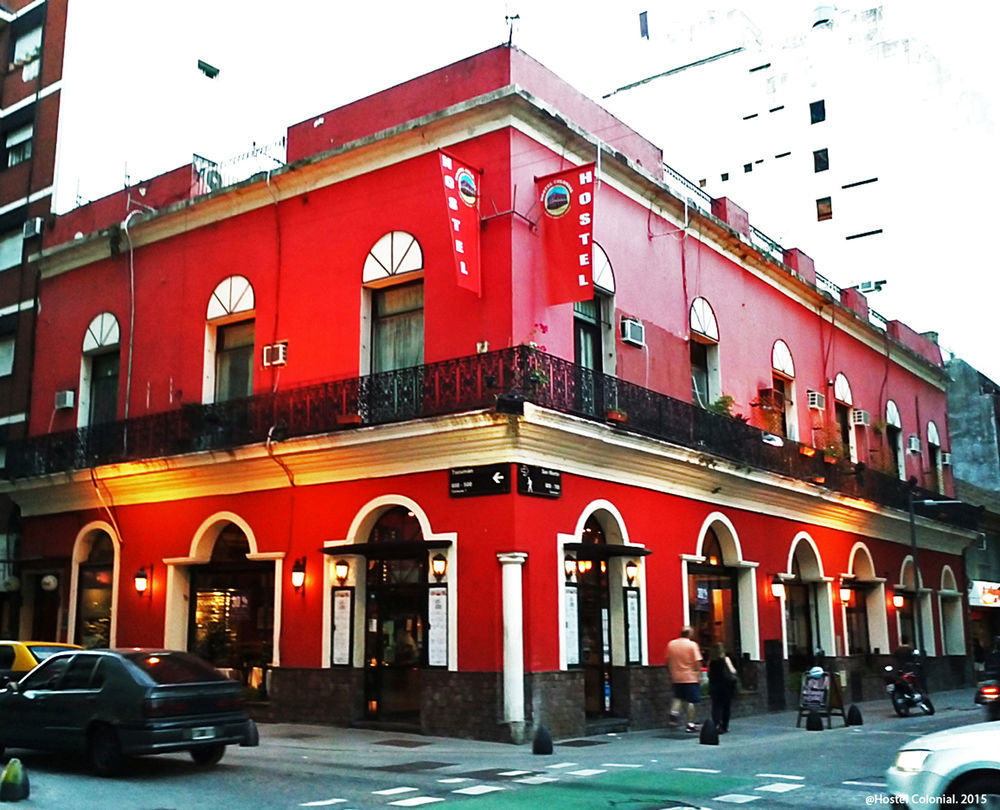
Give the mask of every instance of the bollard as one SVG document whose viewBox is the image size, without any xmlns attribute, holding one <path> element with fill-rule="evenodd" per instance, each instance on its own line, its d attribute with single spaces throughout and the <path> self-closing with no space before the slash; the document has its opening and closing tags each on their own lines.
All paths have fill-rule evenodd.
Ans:
<svg viewBox="0 0 1000 810">
<path fill-rule="evenodd" d="M 699 739 L 700 744 L 707 745 L 719 745 L 719 736 L 716 727 L 711 719 L 707 719 L 703 724 L 701 728 Z"/>
<path fill-rule="evenodd" d="M 806 729 L 810 731 L 823 730 L 823 722 L 819 712 L 815 710 L 811 710 L 807 717 Z"/>
<path fill-rule="evenodd" d="M 542 725 L 537 728 L 533 741 L 533 754 L 540 755 L 549 755 L 553 753 L 553 742 L 550 734 L 545 726 Z"/>
<path fill-rule="evenodd" d="M 29 798 L 30 788 L 27 774 L 19 758 L 12 758 L 4 768 L 0 780 L 0 802 L 11 801 L 17 801 Z"/>
<path fill-rule="evenodd" d="M 846 722 L 847 725 L 856 725 L 858 726 L 863 725 L 863 719 L 859 708 L 855 704 L 851 704 L 847 711 Z"/>
</svg>

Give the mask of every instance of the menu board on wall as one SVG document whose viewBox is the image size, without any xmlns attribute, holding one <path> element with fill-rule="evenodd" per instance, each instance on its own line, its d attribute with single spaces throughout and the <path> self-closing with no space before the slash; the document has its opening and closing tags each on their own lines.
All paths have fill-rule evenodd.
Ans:
<svg viewBox="0 0 1000 810">
<path fill-rule="evenodd" d="M 639 600 L 639 591 L 635 589 L 625 590 L 628 639 L 627 651 L 629 664 L 641 663 L 641 634 Z"/>
<path fill-rule="evenodd" d="M 430 587 L 428 591 L 428 666 L 448 666 L 448 604 L 446 587 Z"/>
<path fill-rule="evenodd" d="M 333 589 L 333 618 L 332 665 L 350 665 L 350 653 L 352 630 L 352 612 L 353 593 L 352 589 Z"/>
<path fill-rule="evenodd" d="M 575 586 L 567 585 L 565 589 L 565 623 L 564 632 L 566 647 L 567 665 L 576 665 L 580 664 L 579 646 L 578 592 Z"/>
</svg>

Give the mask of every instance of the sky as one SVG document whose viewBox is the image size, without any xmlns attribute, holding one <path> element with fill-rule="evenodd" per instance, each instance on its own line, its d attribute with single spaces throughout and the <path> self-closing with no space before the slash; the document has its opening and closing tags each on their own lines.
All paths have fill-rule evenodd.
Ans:
<svg viewBox="0 0 1000 810">
<path fill-rule="evenodd" d="M 677 25 L 710 9 L 738 8 L 768 33 L 797 30 L 810 22 L 817 0 L 660 1 L 572 2 L 565 0 L 453 0 L 341 2 L 318 0 L 176 0 L 170 4 L 114 0 L 71 2 L 63 97 L 65 120 L 87 121 L 59 157 L 57 211 L 189 162 L 194 153 L 219 161 L 280 138 L 289 125 L 507 41 L 514 15 L 513 43 L 595 100 L 641 75 L 661 58 L 648 52 L 640 64 L 639 11 L 648 11 L 651 26 Z M 1000 263 L 987 238 L 995 229 L 1000 171 L 987 148 L 995 141 L 1000 96 L 992 54 L 1000 20 L 1000 4 L 990 0 L 883 0 L 894 5 L 908 34 L 926 43 L 955 78 L 956 91 L 983 116 L 960 145 L 927 131 L 912 134 L 927 143 L 925 212 L 937 238 L 951 240 L 956 257 L 943 274 L 940 267 L 914 274 L 911 283 L 889 285 L 871 297 L 872 307 L 921 331 L 938 330 L 943 345 L 1000 383 L 1000 357 L 992 331 Z M 847 269 L 823 268 L 824 274 L 843 286 L 854 282 Z M 218 77 L 210 80 L 196 69 L 198 58 L 220 69 Z M 92 87 L 112 88 L 99 94 L 74 91 L 74 77 Z M 665 153 L 665 161 L 685 171 L 684 155 Z M 750 218 L 766 233 L 780 234 L 780 223 L 759 223 Z M 864 9 L 875 3 L 836 3 L 839 9 Z M 662 54 L 663 70 L 674 66 L 670 54 Z"/>
</svg>

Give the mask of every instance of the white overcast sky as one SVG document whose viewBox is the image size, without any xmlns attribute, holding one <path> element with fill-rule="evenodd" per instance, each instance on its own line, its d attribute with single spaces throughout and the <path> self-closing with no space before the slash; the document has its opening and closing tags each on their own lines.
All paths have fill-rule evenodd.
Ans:
<svg viewBox="0 0 1000 810">
<path fill-rule="evenodd" d="M 518 14 L 513 43 L 594 99 L 637 77 L 629 49 L 639 47 L 638 12 L 648 9 L 651 26 L 673 24 L 714 9 L 739 8 L 767 31 L 806 28 L 817 5 L 863 10 L 876 2 L 821 3 L 814 0 L 704 0 L 573 2 L 562 0 L 428 0 L 424 2 L 332 0 L 177 0 L 166 4 L 129 0 L 73 0 L 63 99 L 66 120 L 86 121 L 60 159 L 58 182 L 63 194 L 90 200 L 121 187 L 127 174 L 133 182 L 191 161 L 192 152 L 220 161 L 285 134 L 286 126 L 506 41 L 507 15 Z M 913 281 L 927 286 L 928 310 L 901 296 L 906 312 L 895 309 L 889 287 L 871 300 L 874 308 L 921 330 L 938 329 L 945 345 L 1000 383 L 1000 352 L 993 332 L 1000 265 L 991 244 L 997 218 L 996 154 L 981 154 L 982 165 L 995 164 L 993 173 L 939 171 L 936 154 L 927 154 L 928 212 L 941 222 L 943 233 L 967 246 L 942 287 L 933 278 Z M 884 0 L 907 18 L 907 33 L 926 43 L 994 122 L 1000 106 L 994 41 L 1000 28 L 1000 4 L 994 0 Z M 220 68 L 218 79 L 207 80 L 195 67 L 200 58 Z M 844 284 L 856 282 L 834 268 L 823 268 L 832 281 Z M 684 170 L 684 156 L 665 154 L 665 161 Z M 977 224 L 970 228 L 963 211 L 979 210 Z M 88 88 L 74 83 L 74 76 L 87 76 Z M 675 66 L 664 53 L 663 69 Z"/>
</svg>

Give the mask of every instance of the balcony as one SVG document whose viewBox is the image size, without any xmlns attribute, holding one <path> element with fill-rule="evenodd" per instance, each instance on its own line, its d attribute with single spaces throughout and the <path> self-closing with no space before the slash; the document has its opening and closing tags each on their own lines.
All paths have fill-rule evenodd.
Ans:
<svg viewBox="0 0 1000 810">
<path fill-rule="evenodd" d="M 275 439 L 300 437 L 495 407 L 517 411 L 522 401 L 599 422 L 614 421 L 618 428 L 704 453 L 708 462 L 715 458 L 821 485 L 838 492 L 906 511 L 910 487 L 896 478 L 841 461 L 831 464 L 820 455 L 804 456 L 798 443 L 776 439 L 736 418 L 710 412 L 686 402 L 589 370 L 527 346 L 518 347 L 357 378 L 335 380 L 218 404 L 189 404 L 176 410 L 78 430 L 48 434 L 8 444 L 5 474 L 11 479 L 39 476 L 110 464 L 205 451 L 225 450 Z M 976 528 L 980 510 L 967 504 L 952 504 L 936 508 L 927 515 L 963 528 Z M 916 500 L 933 500 L 937 494 L 916 488 Z"/>
</svg>

